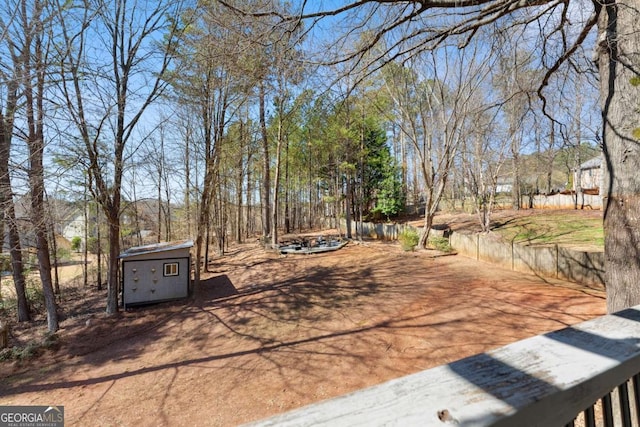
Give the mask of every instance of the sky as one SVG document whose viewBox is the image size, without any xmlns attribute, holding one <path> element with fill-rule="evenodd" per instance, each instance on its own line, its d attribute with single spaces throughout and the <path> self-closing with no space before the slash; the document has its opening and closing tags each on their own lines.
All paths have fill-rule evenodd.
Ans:
<svg viewBox="0 0 640 427">
<path fill-rule="evenodd" d="M 309 47 L 318 48 L 324 44 L 332 41 L 334 37 L 338 35 L 340 29 L 345 27 L 338 26 L 344 17 L 328 17 L 315 24 L 309 35 L 308 44 Z M 342 6 L 348 2 L 336 0 L 293 0 L 294 7 L 304 4 L 306 12 L 314 12 L 320 10 L 332 10 Z M 588 10 L 587 6 L 590 2 L 583 0 L 571 0 L 568 16 L 572 22 L 583 22 L 586 18 L 585 11 Z M 535 34 L 538 30 L 536 26 L 532 26 L 526 30 L 531 32 L 531 38 L 535 40 Z M 147 184 L 145 187 L 153 189 L 155 187 Z M 407 2 L 399 2 L 402 8 Z M 166 106 L 159 107 L 166 110 Z M 348 44 L 345 48 L 351 48 Z M 554 22 L 551 19 L 549 23 Z M 322 49 L 321 52 L 327 52 Z"/>
</svg>

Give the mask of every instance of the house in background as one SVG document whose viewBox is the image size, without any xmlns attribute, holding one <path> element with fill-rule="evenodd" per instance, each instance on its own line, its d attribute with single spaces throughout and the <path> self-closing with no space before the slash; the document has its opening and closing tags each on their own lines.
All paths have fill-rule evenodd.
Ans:
<svg viewBox="0 0 640 427">
<path fill-rule="evenodd" d="M 506 193 L 511 193 L 513 188 L 513 180 L 511 176 L 501 176 L 499 177 L 498 177 L 495 190 L 497 194 Z"/>
<path fill-rule="evenodd" d="M 50 206 L 55 232 L 70 242 L 75 238 L 80 237 L 84 246 L 85 232 L 89 238 L 97 236 L 97 227 L 106 225 L 101 208 L 96 213 L 94 204 L 85 215 L 82 204 L 60 200 L 52 199 L 47 202 Z M 121 217 L 123 233 L 122 240 L 125 247 L 149 244 L 158 241 L 157 229 L 158 230 L 157 219 L 158 201 L 150 199 L 145 199 L 138 202 L 128 202 Z M 106 236 L 106 229 L 103 235 Z"/>
<path fill-rule="evenodd" d="M 70 242 L 76 237 L 80 237 L 84 245 L 85 227 L 85 215 L 83 211 L 78 209 L 74 212 L 70 212 L 69 216 L 58 219 L 56 232 L 62 235 L 67 240 Z"/>
<path fill-rule="evenodd" d="M 600 195 L 604 176 L 602 170 L 602 165 L 603 163 L 602 154 L 583 163 L 577 168 L 574 170 L 573 191 L 577 194 Z"/>
<path fill-rule="evenodd" d="M 193 245 L 193 241 L 185 241 L 161 243 L 129 248 L 120 254 L 122 277 L 122 303 L 125 308 L 131 305 L 142 304 L 185 298 L 190 294 L 191 262 L 190 250 Z"/>
</svg>

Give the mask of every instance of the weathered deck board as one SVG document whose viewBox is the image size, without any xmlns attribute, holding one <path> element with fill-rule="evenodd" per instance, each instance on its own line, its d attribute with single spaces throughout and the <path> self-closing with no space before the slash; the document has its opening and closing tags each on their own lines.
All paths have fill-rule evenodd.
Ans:
<svg viewBox="0 0 640 427">
<path fill-rule="evenodd" d="M 605 316 L 557 331 L 523 340 L 495 350 L 394 380 L 343 396 L 308 406 L 255 423 L 260 426 L 390 426 L 444 426 L 449 425 L 472 426 L 559 426 L 567 423 L 601 397 L 640 371 L 640 306 L 619 313 Z"/>
</svg>

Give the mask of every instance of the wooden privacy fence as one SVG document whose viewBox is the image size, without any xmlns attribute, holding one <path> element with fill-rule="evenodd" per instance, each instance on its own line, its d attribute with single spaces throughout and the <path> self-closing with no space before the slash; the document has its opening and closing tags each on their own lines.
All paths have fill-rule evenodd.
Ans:
<svg viewBox="0 0 640 427">
<path fill-rule="evenodd" d="M 537 209 L 572 209 L 576 206 L 582 209 L 588 209 L 601 210 L 603 205 L 602 196 L 596 195 L 582 194 L 582 193 L 577 196 L 577 201 L 575 195 L 556 194 L 552 195 L 534 195 L 530 201 L 531 206 Z"/>
</svg>

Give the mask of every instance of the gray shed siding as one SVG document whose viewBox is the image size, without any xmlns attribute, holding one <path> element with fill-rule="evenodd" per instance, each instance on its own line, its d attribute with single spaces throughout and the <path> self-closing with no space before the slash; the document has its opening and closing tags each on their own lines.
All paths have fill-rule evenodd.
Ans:
<svg viewBox="0 0 640 427">
<path fill-rule="evenodd" d="M 157 302 L 185 298 L 189 295 L 190 267 L 190 257 L 188 248 L 181 248 L 143 253 L 121 255 L 122 285 L 123 283 L 122 302 L 124 307 L 131 305 Z M 177 265 L 177 275 L 165 275 L 165 267 L 168 263 Z"/>
</svg>

